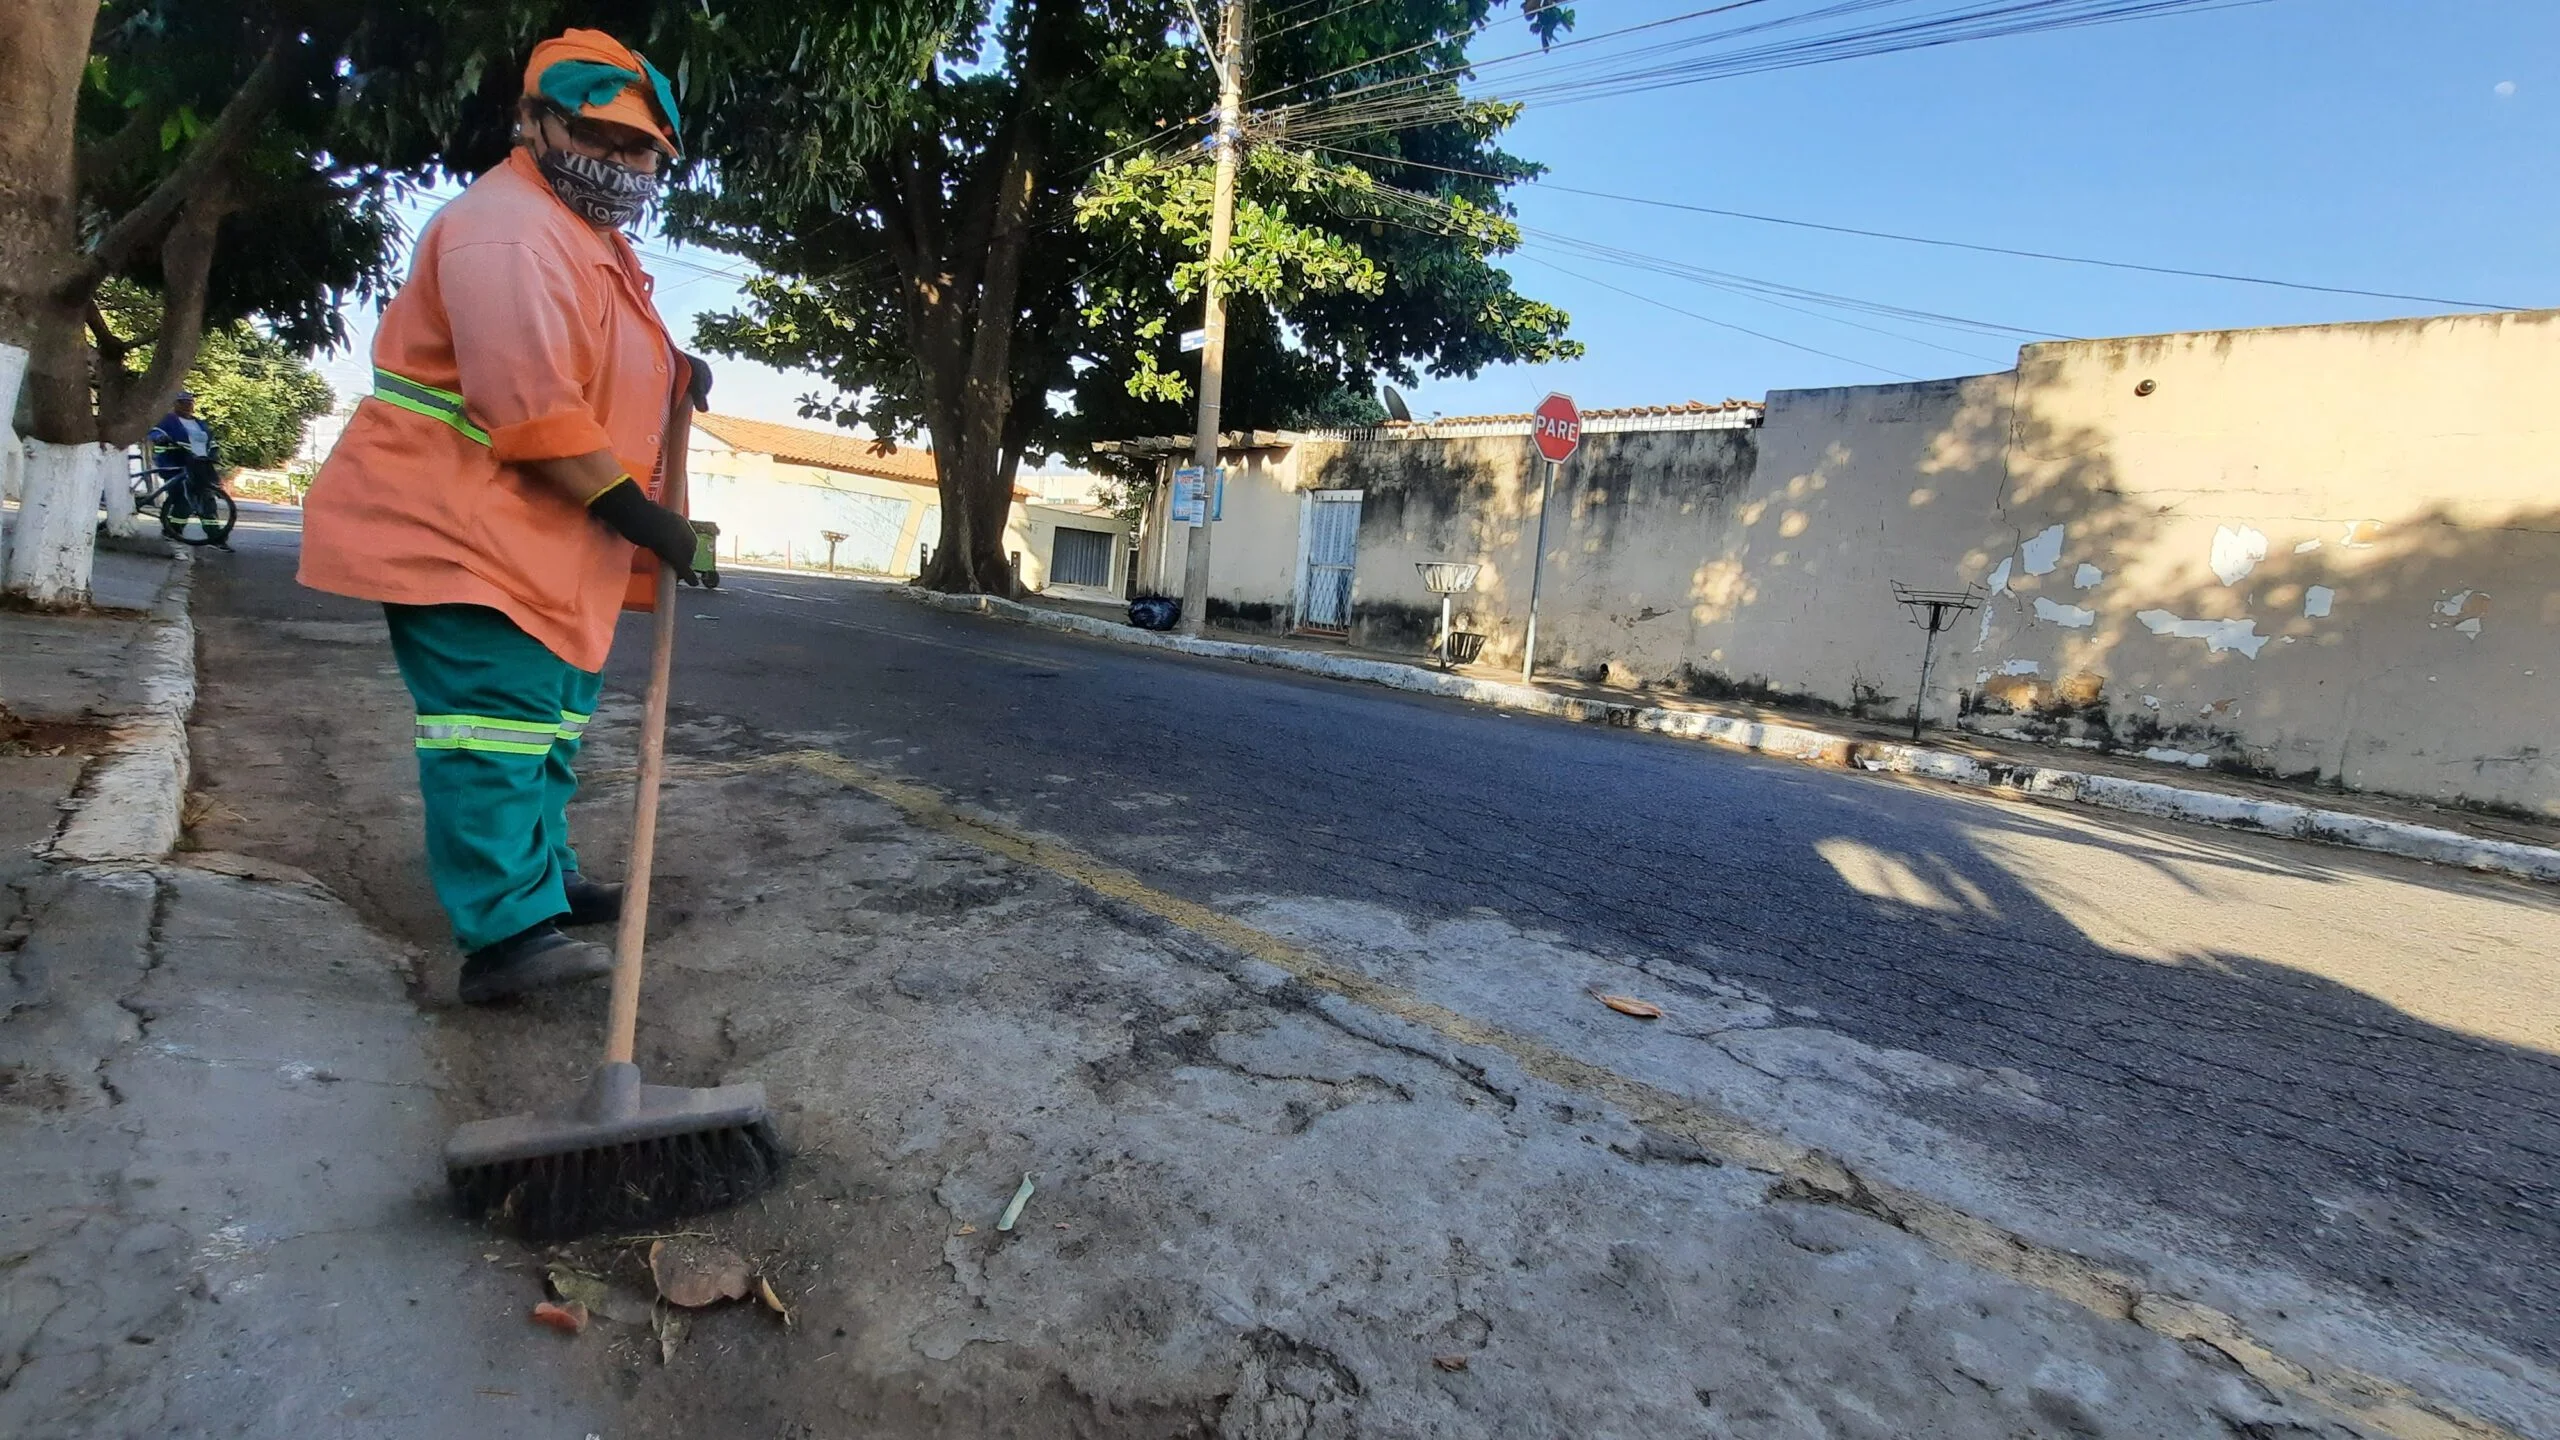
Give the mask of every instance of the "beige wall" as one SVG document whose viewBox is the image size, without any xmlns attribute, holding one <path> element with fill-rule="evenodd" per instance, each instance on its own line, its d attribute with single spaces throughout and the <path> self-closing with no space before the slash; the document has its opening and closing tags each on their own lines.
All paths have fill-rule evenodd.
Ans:
<svg viewBox="0 0 2560 1440">
<path fill-rule="evenodd" d="M 1016 501 L 1008 517 L 1007 548 L 1022 555 L 1022 581 L 1028 589 L 1069 598 L 1100 599 L 1120 598 L 1127 570 L 1127 525 L 1114 516 L 1091 514 L 1076 508 Z M 1090 587 L 1050 583 L 1049 572 L 1056 532 L 1060 528 L 1105 532 L 1112 535 L 1112 581 L 1106 586 Z"/>
<path fill-rule="evenodd" d="M 2034 345 L 2021 353 L 2005 517 L 2020 538 L 2064 524 L 2064 566 L 2000 597 L 1982 663 L 2039 665 L 2041 678 L 2083 673 L 2104 679 L 2107 710 L 2119 734 L 2137 733 L 2146 719 L 2172 730 L 2174 747 L 2377 790 L 2560 810 L 2560 403 L 2560 312 Z M 2085 626 L 2036 615 L 2084 560 L 2107 575 L 2080 603 L 2095 614 Z"/>
<path fill-rule="evenodd" d="M 1552 514 L 1539 642 L 1541 666 L 1710 694 L 1733 682 L 1881 715 L 1908 713 L 1922 642 L 1890 588 L 1985 586 L 1988 603 L 1944 638 L 1926 709 L 1932 720 L 2039 739 L 2070 739 L 2389 792 L 2560 813 L 2560 374 L 2560 311 L 2031 345 L 2014 373 L 1904 385 L 1773 393 L 1760 430 L 1592 434 L 1566 472 Z M 1265 453 L 1217 532 L 1216 595 L 1286 608 L 1296 583 L 1299 490 L 1332 485 L 1364 490 L 1354 641 L 1419 653 L 1437 608 L 1413 573 L 1416 559 L 1481 561 L 1484 592 L 1463 603 L 1496 661 L 1517 662 L 1536 497 L 1526 437 L 1310 440 Z"/>
<path fill-rule="evenodd" d="M 810 568 L 824 567 L 828 547 L 820 532 L 841 523 L 823 518 L 825 494 L 865 498 L 863 519 L 885 516 L 894 533 L 838 546 L 843 567 L 854 568 L 857 554 L 879 560 L 883 573 L 908 578 L 917 572 L 919 545 L 931 543 L 935 532 L 930 524 L 938 515 L 938 494 L 932 486 L 786 463 L 768 454 L 727 449 L 697 430 L 688 457 L 688 472 L 693 478 L 692 516 L 721 525 L 720 555 L 729 560 Z M 872 506 L 872 500 L 896 502 L 890 506 Z"/>
</svg>

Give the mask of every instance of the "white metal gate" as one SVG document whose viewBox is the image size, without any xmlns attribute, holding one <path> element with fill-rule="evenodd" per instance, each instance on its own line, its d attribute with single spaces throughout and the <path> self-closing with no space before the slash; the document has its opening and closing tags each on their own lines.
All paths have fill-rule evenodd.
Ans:
<svg viewBox="0 0 2560 1440">
<path fill-rule="evenodd" d="M 1305 553 L 1297 611 L 1299 628 L 1339 634 L 1348 633 L 1362 492 L 1356 491 L 1310 491 L 1301 526 Z"/>
</svg>

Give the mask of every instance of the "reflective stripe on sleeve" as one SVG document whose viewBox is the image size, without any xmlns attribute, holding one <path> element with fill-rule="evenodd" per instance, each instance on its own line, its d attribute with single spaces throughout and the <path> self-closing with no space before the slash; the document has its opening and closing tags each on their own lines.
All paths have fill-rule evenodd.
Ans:
<svg viewBox="0 0 2560 1440">
<path fill-rule="evenodd" d="M 448 425 L 475 442 L 485 446 L 490 443 L 489 434 L 466 418 L 462 396 L 414 381 L 377 367 L 374 371 L 375 386 L 371 397 Z"/>
<path fill-rule="evenodd" d="M 579 738 L 593 716 L 564 710 L 561 713 L 561 721 L 556 731 L 560 738 L 569 739 Z"/>
</svg>

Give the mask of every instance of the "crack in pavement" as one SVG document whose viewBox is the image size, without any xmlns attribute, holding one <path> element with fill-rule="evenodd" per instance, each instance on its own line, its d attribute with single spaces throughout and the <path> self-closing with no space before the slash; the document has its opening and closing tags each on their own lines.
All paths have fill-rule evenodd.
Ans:
<svg viewBox="0 0 2560 1440">
<path fill-rule="evenodd" d="M 739 763 L 738 768 L 800 769 L 884 800 L 920 825 L 1058 876 L 1193 933 L 1240 958 L 1237 977 L 1267 994 L 1290 987 L 1254 970 L 1255 961 L 1323 994 L 1307 1011 L 1367 1041 L 1404 1049 L 1331 1014 L 1344 1002 L 1435 1033 L 1457 1044 L 1499 1052 L 1534 1077 L 1614 1106 L 1641 1128 L 1720 1160 L 1778 1177 L 1769 1197 L 1847 1208 L 1902 1230 L 1961 1262 L 2047 1292 L 2102 1317 L 2219 1351 L 2261 1384 L 2312 1402 L 2394 1440 L 2516 1440 L 2512 1431 L 2354 1367 L 2298 1362 L 2254 1337 L 2236 1317 L 2186 1298 L 2149 1290 L 2139 1280 L 2063 1250 L 2046 1246 L 1915 1191 L 1871 1181 L 1831 1155 L 1763 1130 L 1709 1103 L 1618 1074 L 1549 1044 L 1450 1010 L 1204 905 L 1153 888 L 1130 872 L 1060 842 L 960 808 L 938 789 L 889 776 L 833 752 L 808 748 Z M 1445 1067 L 1448 1062 L 1418 1047 L 1407 1052 Z"/>
</svg>

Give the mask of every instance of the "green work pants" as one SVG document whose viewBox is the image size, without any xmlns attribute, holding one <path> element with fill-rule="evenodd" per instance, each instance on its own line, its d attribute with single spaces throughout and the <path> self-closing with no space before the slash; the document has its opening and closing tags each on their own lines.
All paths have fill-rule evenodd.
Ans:
<svg viewBox="0 0 2560 1440">
<path fill-rule="evenodd" d="M 412 606 L 385 605 L 394 654 L 417 709 L 415 732 L 430 878 L 462 950 L 474 951 L 567 913 L 563 879 L 578 868 L 564 812 L 576 789 L 574 763 L 601 687 L 601 675 L 568 665 L 494 608 L 460 604 Z"/>
</svg>

